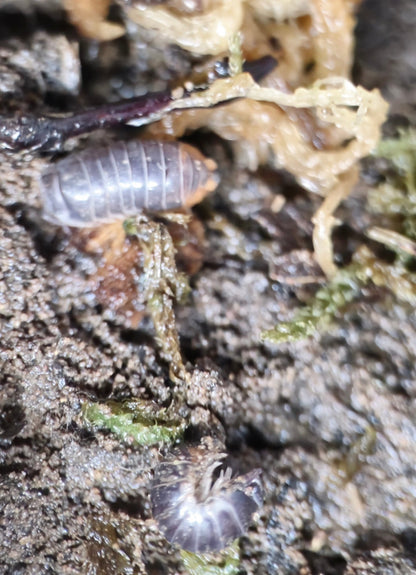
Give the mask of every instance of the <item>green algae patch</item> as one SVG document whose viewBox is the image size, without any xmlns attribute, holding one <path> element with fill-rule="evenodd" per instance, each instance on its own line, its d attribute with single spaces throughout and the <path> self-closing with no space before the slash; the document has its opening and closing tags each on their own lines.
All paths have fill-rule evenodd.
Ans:
<svg viewBox="0 0 416 575">
<path fill-rule="evenodd" d="M 157 408 L 151 401 L 135 399 L 122 402 L 110 401 L 103 403 L 85 402 L 82 407 L 82 416 L 93 428 L 110 430 L 122 441 L 131 445 L 152 445 L 160 443 L 168 444 L 176 442 L 182 437 L 186 424 L 181 420 L 169 416 L 165 410 Z"/>
<path fill-rule="evenodd" d="M 180 553 L 184 566 L 189 575 L 237 575 L 240 571 L 240 551 L 237 539 L 234 543 L 222 551 L 215 554 L 211 553 L 203 554 L 192 553 L 181 549 Z"/>
</svg>

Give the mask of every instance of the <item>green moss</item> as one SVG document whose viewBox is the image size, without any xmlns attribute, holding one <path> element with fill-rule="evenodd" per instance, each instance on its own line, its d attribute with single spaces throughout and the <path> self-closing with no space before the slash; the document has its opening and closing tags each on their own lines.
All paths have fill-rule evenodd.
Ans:
<svg viewBox="0 0 416 575">
<path fill-rule="evenodd" d="M 318 330 L 329 324 L 333 317 L 338 311 L 356 298 L 360 292 L 360 282 L 356 276 L 356 266 L 353 265 L 343 270 L 340 270 L 334 278 L 325 286 L 318 291 L 310 304 L 296 311 L 293 321 L 286 321 L 278 324 L 271 330 L 266 331 L 262 335 L 262 339 L 275 343 L 279 343 L 295 341 L 312 335 Z"/>
<path fill-rule="evenodd" d="M 328 326 L 336 315 L 351 302 L 359 296 L 362 288 L 369 283 L 389 289 L 398 300 L 416 306 L 416 274 L 411 272 L 407 269 L 405 260 L 398 257 L 394 263 L 386 263 L 373 254 L 366 246 L 361 246 L 354 255 L 352 263 L 347 267 L 339 271 L 329 283 L 318 291 L 310 304 L 296 311 L 293 320 L 277 324 L 275 328 L 262 334 L 262 339 L 275 343 L 280 343 L 294 341 L 308 337 Z"/>
<path fill-rule="evenodd" d="M 152 402 L 138 399 L 132 399 L 124 402 L 109 401 L 104 403 L 85 402 L 82 407 L 82 414 L 85 420 L 95 428 L 108 429 L 120 439 L 128 444 L 145 445 L 151 445 L 159 443 L 173 443 L 182 436 L 185 426 L 183 422 L 169 416 L 166 410 L 157 408 Z"/>
<path fill-rule="evenodd" d="M 182 550 L 180 553 L 185 567 L 189 575 L 236 575 L 240 570 L 240 553 L 238 540 L 231 545 L 219 553 L 215 554 L 197 554 Z"/>
</svg>

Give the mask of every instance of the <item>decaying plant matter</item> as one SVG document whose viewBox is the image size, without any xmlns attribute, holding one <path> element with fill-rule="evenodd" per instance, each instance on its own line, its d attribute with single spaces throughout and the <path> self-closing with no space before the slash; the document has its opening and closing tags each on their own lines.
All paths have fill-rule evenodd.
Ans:
<svg viewBox="0 0 416 575">
<path fill-rule="evenodd" d="M 387 105 L 376 89 L 370 92 L 349 82 L 352 61 L 354 14 L 357 2 L 349 0 L 304 0 L 277 3 L 271 0 L 213 0 L 193 5 L 189 11 L 169 3 L 137 2 L 121 2 L 127 18 L 135 21 L 144 29 L 155 30 L 166 42 L 177 45 L 195 55 L 222 58 L 227 51 L 230 40 L 238 33 L 241 39 L 241 54 L 243 59 L 251 60 L 267 55 L 279 57 L 279 67 L 259 86 L 247 76 L 237 74 L 231 78 L 214 82 L 209 88 L 184 99 L 180 97 L 160 112 L 161 121 L 150 126 L 149 130 L 154 137 L 178 137 L 200 128 L 208 129 L 232 142 L 237 162 L 253 171 L 265 163 L 292 173 L 301 185 L 325 198 L 322 206 L 314 218 L 315 228 L 313 239 L 316 258 L 328 277 L 332 277 L 336 272 L 332 254 L 331 231 L 336 222 L 333 215 L 340 202 L 348 196 L 358 177 L 357 162 L 375 148 L 380 137 L 380 129 L 386 117 Z"/>
<path fill-rule="evenodd" d="M 370 92 L 349 82 L 352 58 L 353 2 L 320 0 L 276 4 L 270 1 L 230 2 L 223 0 L 202 15 L 184 18 L 162 6 L 147 7 L 140 5 L 129 10 L 128 14 L 142 26 L 154 29 L 193 53 L 219 55 L 225 51 L 229 40 L 238 30 L 241 35 L 241 57 L 249 59 L 270 54 L 279 58 L 279 65 L 260 86 L 243 74 L 215 82 L 205 91 L 173 102 L 167 107 L 175 113 L 167 115 L 163 110 L 161 122 L 148 127 L 152 134 L 179 137 L 195 129 L 208 128 L 232 143 L 237 162 L 243 167 L 253 170 L 266 163 L 288 170 L 307 189 L 323 196 L 325 200 L 315 217 L 314 247 L 317 260 L 329 278 L 335 273 L 330 235 L 335 222 L 333 215 L 340 202 L 349 195 L 358 178 L 358 162 L 375 148 L 380 137 L 380 128 L 386 118 L 388 106 L 376 89 Z M 221 36 L 215 32 L 219 21 L 225 32 Z M 280 48 L 271 48 L 271 39 L 277 40 Z M 190 28 L 194 34 L 185 33 Z"/>
</svg>

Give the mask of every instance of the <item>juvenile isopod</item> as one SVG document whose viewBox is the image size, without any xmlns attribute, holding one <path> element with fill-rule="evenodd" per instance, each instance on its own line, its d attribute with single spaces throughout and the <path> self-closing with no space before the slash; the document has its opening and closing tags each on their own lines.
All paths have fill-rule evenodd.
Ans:
<svg viewBox="0 0 416 575">
<path fill-rule="evenodd" d="M 131 140 L 114 142 L 106 146 L 88 149 L 70 155 L 49 166 L 41 175 L 40 186 L 43 199 L 43 217 L 54 224 L 81 227 L 92 226 L 132 216 L 143 210 L 163 211 L 196 204 L 217 185 L 216 165 L 214 161 L 205 157 L 195 148 L 185 143 Z"/>
<path fill-rule="evenodd" d="M 198 448 L 191 448 L 185 452 L 176 453 L 170 460 L 162 463 L 156 468 L 151 490 L 151 495 L 153 515 L 166 539 L 186 550 L 197 553 L 211 552 L 221 550 L 232 541 L 245 533 L 251 520 L 253 514 L 263 503 L 263 490 L 261 482 L 261 471 L 256 469 L 244 475 L 232 478 L 230 469 L 220 473 L 217 478 L 212 477 L 214 472 L 221 464 L 224 454 L 210 454 Z"/>
</svg>

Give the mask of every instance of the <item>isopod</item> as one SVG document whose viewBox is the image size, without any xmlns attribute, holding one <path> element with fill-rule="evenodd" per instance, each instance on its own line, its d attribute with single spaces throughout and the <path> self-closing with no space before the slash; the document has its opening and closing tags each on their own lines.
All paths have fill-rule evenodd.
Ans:
<svg viewBox="0 0 416 575">
<path fill-rule="evenodd" d="M 231 478 L 231 469 L 221 471 L 217 478 L 213 478 L 213 473 L 221 464 L 224 454 L 210 454 L 198 448 L 190 448 L 185 452 L 177 453 L 169 460 L 160 464 L 156 469 L 151 489 L 153 515 L 166 539 L 186 550 L 196 553 L 211 552 L 221 550 L 232 541 L 245 533 L 251 520 L 253 513 L 263 504 L 263 490 L 260 477 L 262 470 L 256 469 L 244 475 Z"/>
<path fill-rule="evenodd" d="M 89 149 L 67 156 L 48 167 L 41 175 L 40 186 L 43 199 L 43 215 L 46 220 L 54 224 L 78 227 L 87 227 L 135 215 L 143 210 L 161 211 L 184 207 L 189 207 L 197 203 L 217 186 L 216 164 L 212 159 L 206 158 L 195 148 L 185 143 L 131 140 L 114 142 L 106 146 Z"/>
</svg>

